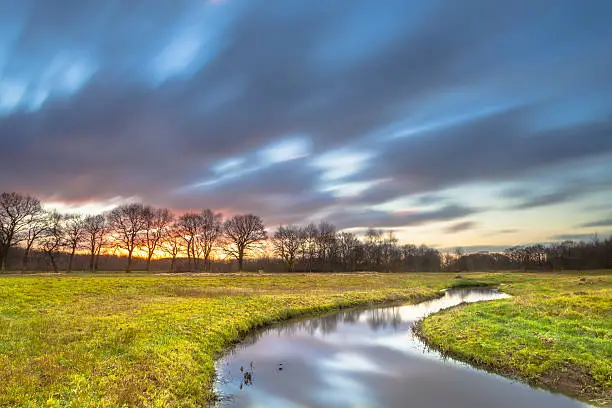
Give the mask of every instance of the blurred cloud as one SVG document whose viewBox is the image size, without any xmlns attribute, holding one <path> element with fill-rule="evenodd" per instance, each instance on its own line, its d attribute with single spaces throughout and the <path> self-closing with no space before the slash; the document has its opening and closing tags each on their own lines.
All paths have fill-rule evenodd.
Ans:
<svg viewBox="0 0 612 408">
<path fill-rule="evenodd" d="M 594 233 L 589 233 L 591 234 L 564 234 L 556 235 L 550 238 L 556 241 L 563 241 L 567 240 L 578 241 L 584 241 L 586 242 L 591 241 L 597 237 L 598 236 Z"/>
<path fill-rule="evenodd" d="M 450 234 L 457 233 L 468 230 L 473 229 L 477 226 L 477 223 L 473 221 L 463 221 L 454 224 L 444 229 L 445 232 Z"/>
<path fill-rule="evenodd" d="M 572 209 L 585 204 L 602 206 L 612 198 L 609 175 L 612 169 L 612 27 L 609 23 L 612 2 L 567 0 L 516 1 L 505 5 L 478 0 L 461 1 L 391 0 L 385 2 L 342 0 L 331 2 L 289 0 L 273 4 L 247 0 L 223 1 L 179 0 L 170 2 L 122 1 L 27 0 L 0 3 L 0 183 L 2 189 L 30 192 L 71 205 L 132 197 L 179 210 L 202 207 L 257 212 L 272 223 L 294 223 L 326 216 L 343 228 L 424 226 L 441 221 L 456 221 L 447 232 L 491 230 L 480 214 L 498 207 L 515 213 L 546 210 L 554 205 L 566 209 L 568 231 L 573 233 Z M 500 187 L 512 186 L 515 194 L 499 194 Z"/>
<path fill-rule="evenodd" d="M 581 225 L 582 228 L 586 228 L 607 227 L 612 227 L 612 218 L 608 218 L 606 219 L 602 219 L 595 221 L 587 223 Z"/>
</svg>

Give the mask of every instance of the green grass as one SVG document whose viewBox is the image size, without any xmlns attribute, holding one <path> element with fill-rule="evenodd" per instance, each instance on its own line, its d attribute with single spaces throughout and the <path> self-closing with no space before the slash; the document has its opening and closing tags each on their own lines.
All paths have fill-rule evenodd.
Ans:
<svg viewBox="0 0 612 408">
<path fill-rule="evenodd" d="M 497 281 L 502 284 L 501 288 L 514 297 L 492 302 L 466 305 L 440 312 L 425 319 L 419 327 L 420 333 L 429 344 L 447 354 L 497 372 L 603 404 L 609 403 L 612 398 L 612 274 L 603 272 L 577 275 L 571 274 L 521 274 L 519 279 L 506 279 L 505 275 L 500 275 Z"/>
<path fill-rule="evenodd" d="M 211 390 L 215 357 L 251 329 L 291 317 L 372 302 L 399 300 L 416 301 L 436 296 L 437 291 L 450 283 L 452 275 L 354 275 L 349 276 L 327 275 L 308 276 L 298 275 L 212 277 L 157 277 L 148 275 L 68 276 L 0 276 L 0 406 L 69 406 L 76 407 L 99 406 L 200 406 L 214 397 Z"/>
<path fill-rule="evenodd" d="M 494 336 L 488 340 L 486 326 L 468 330 L 460 324 L 456 325 L 455 347 L 468 336 L 485 345 L 478 349 L 486 354 L 497 338 L 497 330 L 505 330 L 507 344 L 519 344 L 524 333 L 529 334 L 526 343 L 534 342 L 533 332 L 545 327 L 543 345 L 516 351 L 513 361 L 519 365 L 521 357 L 533 367 L 549 352 L 548 339 L 567 334 L 579 348 L 559 349 L 563 360 L 570 354 L 572 361 L 591 360 L 594 377 L 609 385 L 610 365 L 604 357 L 610 357 L 610 277 L 590 275 L 587 283 L 578 285 L 576 275 L 561 275 L 558 281 L 527 274 L 463 274 L 463 279 L 456 279 L 454 274 L 415 274 L 275 275 L 271 276 L 241 275 L 196 277 L 111 274 L 85 275 L 64 276 L 0 276 L 0 406 L 32 407 L 201 406 L 213 398 L 214 359 L 229 346 L 243 337 L 249 330 L 292 317 L 382 301 L 418 301 L 437 296 L 441 288 L 457 285 L 508 283 L 508 292 L 527 296 L 494 304 L 484 304 L 447 313 L 426 322 L 432 329 L 453 313 L 469 322 L 469 310 L 491 315 Z M 529 311 L 528 301 L 547 296 L 546 309 Z M 548 326 L 522 327 L 539 315 L 547 315 Z M 568 309 L 568 304 L 579 299 L 581 307 Z M 504 324 L 509 315 L 517 323 Z"/>
</svg>

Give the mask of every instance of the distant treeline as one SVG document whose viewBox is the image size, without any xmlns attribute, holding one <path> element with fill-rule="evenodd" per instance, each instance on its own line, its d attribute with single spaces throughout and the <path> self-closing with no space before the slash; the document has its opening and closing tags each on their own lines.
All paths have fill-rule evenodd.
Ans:
<svg viewBox="0 0 612 408">
<path fill-rule="evenodd" d="M 589 242 L 568 240 L 554 243 L 509 247 L 501 253 L 476 253 L 463 255 L 460 251 L 456 251 L 452 260 L 447 263 L 445 269 L 457 271 L 517 270 L 549 271 L 556 270 L 612 269 L 612 236 L 601 241 L 595 234 Z"/>
<path fill-rule="evenodd" d="M 100 270 L 152 270 L 176 272 L 189 271 L 227 272 L 239 270 L 263 270 L 267 272 L 295 271 L 308 272 L 343 271 L 433 271 L 585 269 L 612 268 L 612 238 L 601 241 L 595 239 L 588 243 L 567 241 L 560 243 L 509 248 L 502 253 L 485 253 L 465 254 L 459 249 L 451 253 L 442 253 L 436 249 L 423 245 L 400 244 L 392 231 L 368 229 L 363 237 L 338 229 L 332 224 L 325 221 L 304 226 L 290 225 L 280 226 L 268 236 L 261 217 L 251 214 L 237 215 L 227 218 L 209 209 L 175 216 L 168 208 L 156 208 L 137 203 L 121 205 L 106 213 L 83 216 L 44 210 L 37 198 L 16 193 L 0 193 L 0 264 L 3 270 L 95 271 Z"/>
</svg>

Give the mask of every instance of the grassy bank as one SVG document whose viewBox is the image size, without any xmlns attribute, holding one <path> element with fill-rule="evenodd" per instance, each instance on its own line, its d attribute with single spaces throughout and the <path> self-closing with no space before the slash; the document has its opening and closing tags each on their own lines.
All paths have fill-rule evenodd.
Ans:
<svg viewBox="0 0 612 408">
<path fill-rule="evenodd" d="M 211 390 L 215 357 L 226 347 L 253 328 L 291 317 L 372 302 L 399 300 L 416 301 L 436 296 L 438 290 L 453 283 L 453 276 L 432 274 L 355 274 L 349 275 L 306 275 L 177 277 L 140 275 L 72 276 L 0 276 L 0 406 L 75 406 L 199 406 L 213 397 Z"/>
<path fill-rule="evenodd" d="M 521 274 L 520 279 L 506 279 L 504 274 L 498 278 L 502 289 L 515 297 L 493 302 L 460 306 L 426 318 L 419 327 L 420 333 L 430 345 L 450 355 L 479 366 L 544 387 L 556 390 L 601 404 L 609 405 L 612 398 L 612 274 L 603 272 L 584 274 Z"/>
<path fill-rule="evenodd" d="M 594 361 L 595 378 L 609 384 L 610 367 L 601 354 L 610 353 L 610 278 L 591 275 L 585 284 L 577 284 L 577 275 L 562 275 L 554 280 L 523 274 L 463 274 L 464 279 L 456 279 L 453 274 L 394 274 L 304 275 L 156 276 L 141 274 L 103 274 L 70 276 L 0 276 L 0 406 L 40 407 L 45 406 L 200 406 L 213 397 L 211 386 L 214 374 L 214 359 L 227 347 L 254 328 L 292 317 L 373 302 L 401 300 L 417 301 L 436 296 L 440 288 L 478 283 L 508 284 L 505 289 L 514 294 L 524 293 L 527 298 L 503 302 L 504 308 L 531 301 L 528 293 L 535 289 L 535 298 L 544 295 L 550 297 L 550 321 L 566 322 L 566 302 L 573 302 L 577 296 L 581 299 L 578 313 L 589 318 L 572 317 L 579 325 L 573 335 L 580 346 L 558 351 L 564 360 L 568 353 L 576 353 L 573 359 L 589 358 Z M 536 367 L 547 346 L 533 347 L 534 357 L 529 357 L 530 349 L 517 352 L 517 358 L 534 359 L 530 366 Z M 524 331 L 519 324 L 504 326 L 501 314 L 499 326 L 506 328 L 514 342 L 518 342 Z M 468 330 L 459 323 L 456 328 L 459 340 L 468 334 L 481 339 L 487 332 Z M 433 329 L 445 314 L 426 324 Z M 493 305 L 481 304 L 484 314 Z M 560 294 L 568 292 L 568 301 Z"/>
</svg>

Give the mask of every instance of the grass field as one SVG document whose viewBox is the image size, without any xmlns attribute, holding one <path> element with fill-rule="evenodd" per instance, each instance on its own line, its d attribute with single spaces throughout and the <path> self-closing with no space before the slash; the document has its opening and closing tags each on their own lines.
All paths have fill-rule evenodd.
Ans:
<svg viewBox="0 0 612 408">
<path fill-rule="evenodd" d="M 520 280 L 507 283 L 500 288 L 515 297 L 494 302 L 466 305 L 433 315 L 424 320 L 419 328 L 421 336 L 431 345 L 447 354 L 488 369 L 538 385 L 553 389 L 604 405 L 609 405 L 612 399 L 612 274 L 591 274 L 555 276 L 547 275 L 522 275 Z"/>
<path fill-rule="evenodd" d="M 156 277 L 144 275 L 85 276 L 0 276 L 0 406 L 176 406 L 196 406 L 210 400 L 214 358 L 227 346 L 255 327 L 294 316 L 375 301 L 404 300 L 415 301 L 434 296 L 437 290 L 452 283 L 452 276 L 396 275 L 328 275 L 310 276 L 298 275 L 210 277 Z"/>
<path fill-rule="evenodd" d="M 471 306 L 440 315 L 426 322 L 426 332 L 431 341 L 444 344 L 445 349 L 461 351 L 466 358 L 470 350 L 491 355 L 481 358 L 497 362 L 496 346 L 503 330 L 512 358 L 504 357 L 517 366 L 526 361 L 531 363 L 525 373 L 529 379 L 537 378 L 537 364 L 552 368 L 545 360 L 569 361 L 573 370 L 581 360 L 600 386 L 610 386 L 611 367 L 605 356 L 610 357 L 612 276 L 589 275 L 581 284 L 577 275 L 465 274 L 461 281 L 452 274 L 375 274 L 185 276 L 120 275 L 102 274 L 70 276 L 0 276 L 0 406 L 70 406 L 75 407 L 108 406 L 200 406 L 214 397 L 211 390 L 215 357 L 251 329 L 295 316 L 368 303 L 394 300 L 417 301 L 437 296 L 439 289 L 459 284 L 482 282 L 507 285 L 501 287 L 518 297 L 500 303 Z M 453 324 L 449 316 L 457 319 L 453 333 L 442 333 L 443 327 Z M 530 304 L 541 299 L 546 306 L 532 310 Z M 484 322 L 490 314 L 490 326 L 478 326 L 478 319 Z M 567 334 L 571 347 L 564 343 Z"/>
</svg>

